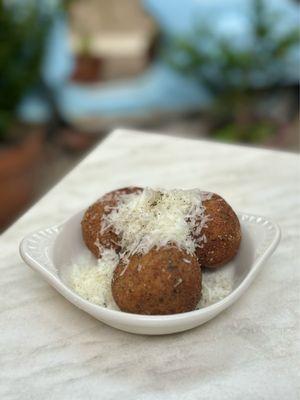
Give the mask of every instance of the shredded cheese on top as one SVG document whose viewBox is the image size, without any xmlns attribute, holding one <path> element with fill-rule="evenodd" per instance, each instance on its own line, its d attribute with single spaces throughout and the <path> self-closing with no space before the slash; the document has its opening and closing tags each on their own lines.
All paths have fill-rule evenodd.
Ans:
<svg viewBox="0 0 300 400">
<path fill-rule="evenodd" d="M 171 243 L 191 254 L 195 252 L 196 243 L 191 234 L 195 232 L 201 245 L 206 242 L 206 237 L 201 232 L 208 222 L 209 218 L 201 201 L 211 198 L 212 194 L 198 190 L 158 190 L 146 189 L 142 192 L 121 195 L 117 206 L 104 218 L 103 230 L 113 227 L 115 231 L 121 238 L 121 246 L 126 249 L 125 257 L 137 253 L 146 254 L 153 246 L 160 247 Z M 71 283 L 72 288 L 82 297 L 92 303 L 111 309 L 119 310 L 112 296 L 111 284 L 113 273 L 120 259 L 124 254 L 118 255 L 114 250 L 102 248 L 98 240 L 97 244 L 101 250 L 101 259 L 92 263 L 87 262 L 86 265 L 74 265 L 72 270 Z M 197 308 L 202 308 L 219 301 L 230 294 L 233 288 L 233 279 L 226 271 L 208 272 L 204 271 L 202 275 L 202 296 Z M 176 287 L 183 283 L 180 277 L 174 285 Z M 138 263 L 137 274 L 144 267 Z M 183 258 L 183 262 L 189 264 L 190 260 Z M 121 274 L 125 272 L 127 264 Z"/>
<path fill-rule="evenodd" d="M 201 231 L 206 225 L 210 217 L 205 214 L 205 208 L 201 201 L 211 198 L 212 194 L 198 189 L 188 190 L 155 190 L 147 188 L 141 192 L 121 195 L 119 199 L 118 204 L 110 213 L 105 216 L 102 223 L 102 233 L 111 226 L 121 239 L 121 247 L 126 250 L 123 252 L 128 256 L 136 254 L 144 254 L 150 251 L 154 247 L 160 248 L 168 244 L 172 244 L 184 250 L 189 254 L 194 254 L 196 245 L 201 245 L 201 241 L 205 242 L 205 235 L 200 236 Z M 193 237 L 192 233 L 196 234 L 199 238 L 197 244 Z"/>
</svg>

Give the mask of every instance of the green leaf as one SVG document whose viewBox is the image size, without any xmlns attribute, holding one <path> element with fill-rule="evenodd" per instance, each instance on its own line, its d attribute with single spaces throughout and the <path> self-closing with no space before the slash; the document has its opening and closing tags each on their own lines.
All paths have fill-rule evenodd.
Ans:
<svg viewBox="0 0 300 400">
<path fill-rule="evenodd" d="M 3 141 L 9 133 L 10 122 L 14 119 L 17 106 L 27 91 L 37 84 L 41 81 L 40 71 L 48 32 L 53 21 L 53 17 L 49 15 L 42 9 L 37 1 L 30 3 L 20 10 L 0 0 L 0 89 L 0 136 Z"/>
</svg>

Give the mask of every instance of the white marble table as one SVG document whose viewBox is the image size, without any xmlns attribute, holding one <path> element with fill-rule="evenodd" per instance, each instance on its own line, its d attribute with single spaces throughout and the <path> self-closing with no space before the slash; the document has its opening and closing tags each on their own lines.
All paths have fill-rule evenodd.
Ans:
<svg viewBox="0 0 300 400">
<path fill-rule="evenodd" d="M 0 399 L 146 399 L 244 399 L 282 399 L 297 400 L 299 393 L 299 280 L 300 272 L 298 243 L 300 211 L 299 202 L 299 157 L 291 154 L 167 137 L 120 130 L 114 133 L 7 231 L 0 238 Z M 18 244 L 22 237 L 29 232 L 61 221 L 87 205 L 105 191 L 129 184 L 186 188 L 199 187 L 220 193 L 237 209 L 271 217 L 281 225 L 283 238 L 279 247 L 245 295 L 228 310 L 207 324 L 186 333 L 160 337 L 135 336 L 107 327 L 75 307 L 57 293 L 23 263 L 18 254 Z"/>
</svg>

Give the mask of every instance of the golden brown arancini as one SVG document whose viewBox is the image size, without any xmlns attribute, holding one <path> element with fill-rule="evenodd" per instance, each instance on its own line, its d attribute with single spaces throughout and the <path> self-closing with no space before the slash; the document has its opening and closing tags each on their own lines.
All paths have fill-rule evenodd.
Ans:
<svg viewBox="0 0 300 400">
<path fill-rule="evenodd" d="M 201 269 L 196 257 L 190 255 L 174 246 L 169 246 L 158 249 L 153 249 L 144 255 L 133 255 L 127 264 L 120 262 L 115 270 L 112 282 L 112 291 L 114 299 L 117 304 L 122 311 L 139 314 L 154 315 L 159 315 L 180 313 L 190 311 L 195 309 L 201 297 Z"/>
<path fill-rule="evenodd" d="M 101 232 L 101 225 L 104 216 L 109 214 L 113 208 L 117 206 L 120 195 L 134 193 L 142 191 L 144 189 L 137 187 L 126 187 L 107 193 L 88 208 L 83 217 L 81 224 L 83 240 L 88 248 L 97 258 L 101 258 L 101 248 L 113 249 L 118 252 L 120 249 L 118 235 L 113 231 L 113 227 Z"/>
<path fill-rule="evenodd" d="M 239 221 L 237 216 L 228 203 L 220 196 L 214 193 L 211 198 L 202 202 L 205 208 L 205 214 L 209 216 L 209 220 L 207 223 L 207 227 L 202 228 L 200 236 L 205 235 L 204 240 L 199 241 L 199 236 L 194 238 L 197 240 L 200 247 L 196 247 L 196 254 L 201 265 L 205 267 L 213 268 L 221 266 L 230 261 L 236 254 L 239 248 L 241 237 L 241 230 Z"/>
</svg>

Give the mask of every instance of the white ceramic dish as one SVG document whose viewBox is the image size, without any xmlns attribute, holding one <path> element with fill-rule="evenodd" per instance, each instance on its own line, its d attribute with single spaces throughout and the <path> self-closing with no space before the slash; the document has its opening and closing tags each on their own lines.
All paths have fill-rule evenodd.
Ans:
<svg viewBox="0 0 300 400">
<path fill-rule="evenodd" d="M 68 277 L 72 264 L 76 263 L 86 255 L 87 251 L 81 237 L 80 221 L 84 212 L 80 212 L 63 224 L 38 231 L 25 237 L 20 245 L 20 253 L 24 261 L 32 268 L 42 275 L 55 289 L 76 306 L 90 314 L 99 320 L 113 327 L 133 333 L 154 335 L 167 334 L 188 330 L 204 323 L 216 316 L 235 302 L 246 290 L 252 282 L 266 260 L 274 251 L 280 241 L 280 229 L 275 223 L 263 217 L 240 213 L 238 213 L 242 229 L 242 242 L 238 254 L 233 261 L 223 267 L 231 275 L 233 290 L 227 297 L 216 303 L 201 309 L 186 313 L 164 316 L 146 316 L 126 313 L 106 308 L 90 303 L 75 293 L 68 285 Z"/>
</svg>

